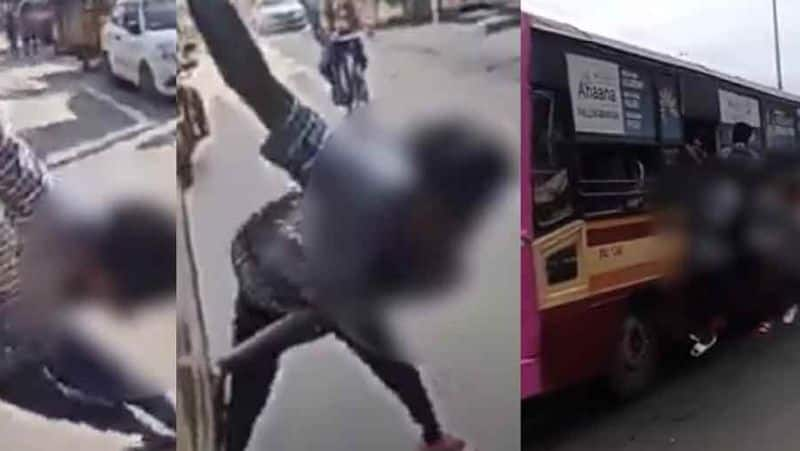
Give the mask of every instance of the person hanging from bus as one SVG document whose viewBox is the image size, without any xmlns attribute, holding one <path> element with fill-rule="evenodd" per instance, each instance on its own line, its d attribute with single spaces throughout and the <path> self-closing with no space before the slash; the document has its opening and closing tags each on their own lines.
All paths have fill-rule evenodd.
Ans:
<svg viewBox="0 0 800 451">
<path fill-rule="evenodd" d="M 175 293 L 175 226 L 170 214 L 158 208 L 136 202 L 117 206 L 111 211 L 97 211 L 82 204 L 79 197 L 71 197 L 54 182 L 45 162 L 13 133 L 9 119 L 0 118 L 0 302 L 0 400 L 48 418 L 85 424 L 97 429 L 140 435 L 147 441 L 169 441 L 174 438 L 140 420 L 128 407 L 137 406 L 169 429 L 175 429 L 175 412 L 172 402 L 120 368 L 78 333 L 74 326 L 66 321 L 72 308 L 90 300 L 109 310 L 126 315 L 149 304 L 153 299 Z"/>
<path fill-rule="evenodd" d="M 677 158 L 677 164 L 682 167 L 697 166 L 701 166 L 707 163 L 710 158 L 710 154 L 708 150 L 709 141 L 705 138 L 704 134 L 699 131 L 695 131 L 691 136 L 689 142 L 679 148 Z"/>
<path fill-rule="evenodd" d="M 753 127 L 746 123 L 739 122 L 733 125 L 732 140 L 732 145 L 723 148 L 720 153 L 720 157 L 724 160 L 755 161 L 762 159 L 760 155 L 756 150 L 751 147 L 750 142 L 753 135 Z"/>
<path fill-rule="evenodd" d="M 314 312 L 315 323 L 296 331 L 296 340 L 232 371 L 232 388 L 227 419 L 229 451 L 242 451 L 248 443 L 255 420 L 266 405 L 279 365 L 279 358 L 287 349 L 332 334 L 344 342 L 406 407 L 413 421 L 421 427 L 422 450 L 460 451 L 466 442 L 443 432 L 418 370 L 399 355 L 394 341 L 376 319 L 379 298 L 407 289 L 441 286 L 457 268 L 455 260 L 460 240 L 473 218 L 504 177 L 507 165 L 498 144 L 479 128 L 456 121 L 433 123 L 409 138 L 406 146 L 397 143 L 367 144 L 345 133 L 336 135 L 317 113 L 302 104 L 275 78 L 234 8 L 225 0 L 189 0 L 189 9 L 222 77 L 271 132 L 260 153 L 269 162 L 287 171 L 297 187 L 268 204 L 244 223 L 232 242 L 231 257 L 239 287 L 235 310 L 234 341 L 240 343 L 297 312 Z M 399 172 L 385 170 L 371 155 L 378 155 Z M 354 200 L 361 195 L 371 196 L 369 202 Z M 383 177 L 390 173 L 395 185 Z"/>
</svg>

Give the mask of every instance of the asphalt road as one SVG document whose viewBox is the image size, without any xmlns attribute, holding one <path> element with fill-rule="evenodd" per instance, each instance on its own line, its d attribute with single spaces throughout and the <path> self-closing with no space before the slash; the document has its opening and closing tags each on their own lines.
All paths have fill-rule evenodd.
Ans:
<svg viewBox="0 0 800 451">
<path fill-rule="evenodd" d="M 469 273 L 463 284 L 444 301 L 421 312 L 406 312 L 397 318 L 396 326 L 421 365 L 445 429 L 467 439 L 475 448 L 487 451 L 519 449 L 518 394 L 519 323 L 518 316 L 518 184 L 511 181 L 476 233 L 474 246 L 469 251 Z M 516 162 L 519 148 L 519 33 L 513 29 L 487 38 L 469 27 L 444 25 L 382 31 L 366 44 L 371 63 L 367 74 L 373 98 L 373 117 L 401 128 L 432 114 L 461 113 L 490 126 L 507 143 L 509 160 Z M 203 92 L 209 112 L 212 137 L 198 147 L 196 183 L 190 194 L 192 230 L 200 266 L 201 286 L 212 351 L 216 355 L 228 348 L 235 283 L 230 265 L 229 244 L 238 226 L 253 212 L 285 191 L 288 180 L 282 172 L 259 159 L 258 147 L 268 133 L 233 93 L 223 87 L 209 59 L 203 59 L 193 82 Z M 416 450 L 420 436 L 401 406 L 344 346 L 329 338 L 289 352 L 285 357 L 268 408 L 260 418 L 250 449 L 291 449 L 348 451 L 356 449 Z M 260 41 L 266 59 L 275 73 L 302 101 L 323 114 L 335 126 L 342 116 L 331 106 L 327 89 L 317 72 L 318 47 L 306 31 L 271 37 Z"/>
<path fill-rule="evenodd" d="M 527 405 L 523 422 L 524 450 L 529 451 L 581 451 L 590 449 L 608 451 L 663 451 L 670 450 L 693 451 L 723 450 L 728 451 L 796 451 L 800 442 L 800 430 L 797 426 L 800 404 L 800 326 L 780 326 L 771 336 L 754 338 L 748 336 L 722 345 L 702 359 L 676 362 L 665 371 L 661 380 L 653 390 L 641 399 L 624 404 L 615 403 L 604 396 L 601 385 L 588 385 L 555 395 L 544 402 Z"/>
<path fill-rule="evenodd" d="M 82 72 L 76 60 L 45 54 L 37 58 L 12 60 L 5 54 L 0 54 L 0 102 L 16 132 L 27 141 L 36 152 L 50 163 L 62 163 L 54 171 L 55 189 L 69 194 L 87 208 L 105 208 L 121 198 L 145 198 L 169 208 L 175 208 L 174 102 L 144 100 L 133 88 L 113 82 L 102 72 Z M 72 320 L 80 331 L 96 341 L 110 356 L 158 390 L 175 392 L 175 306 L 168 303 L 124 319 L 102 310 L 88 309 L 77 312 Z M 92 430 L 86 427 L 48 420 L 0 403 L 0 434 L 4 449 L 32 451 L 51 451 L 55 449 L 79 449 L 87 451 L 120 450 L 131 444 L 131 438 Z"/>
<path fill-rule="evenodd" d="M 41 154 L 53 158 L 50 154 L 83 148 L 97 147 L 100 151 L 119 143 L 135 141 L 144 134 L 175 118 L 176 114 L 174 101 L 146 99 L 131 85 L 113 80 L 107 73 L 99 69 L 87 72 L 82 71 L 77 61 L 69 57 L 54 57 L 46 49 L 44 54 L 35 58 L 10 59 L 5 54 L 0 64 L 0 101 L 5 101 L 15 129 Z M 145 147 L 170 142 L 165 139 L 159 142 L 145 143 Z M 164 132 L 165 137 L 172 132 Z"/>
</svg>

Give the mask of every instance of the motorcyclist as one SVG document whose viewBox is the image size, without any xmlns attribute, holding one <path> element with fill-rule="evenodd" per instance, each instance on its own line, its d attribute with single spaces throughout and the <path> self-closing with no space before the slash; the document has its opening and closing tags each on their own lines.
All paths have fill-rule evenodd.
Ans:
<svg viewBox="0 0 800 451">
<path fill-rule="evenodd" d="M 339 104 L 343 102 L 341 93 L 344 87 L 338 85 L 338 80 L 334 73 L 336 67 L 341 58 L 348 53 L 352 54 L 355 62 L 363 72 L 367 69 L 368 62 L 361 35 L 365 31 L 371 33 L 371 26 L 364 21 L 363 4 L 358 0 L 322 0 L 321 15 L 320 20 L 323 50 L 319 67 L 320 71 L 333 88 L 334 103 Z"/>
</svg>

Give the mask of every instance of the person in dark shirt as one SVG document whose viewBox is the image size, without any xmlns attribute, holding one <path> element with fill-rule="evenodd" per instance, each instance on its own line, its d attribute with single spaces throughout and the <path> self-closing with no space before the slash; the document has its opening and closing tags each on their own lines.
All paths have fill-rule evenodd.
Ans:
<svg viewBox="0 0 800 451">
<path fill-rule="evenodd" d="M 465 442 L 443 433 L 417 369 L 403 360 L 400 351 L 381 325 L 381 300 L 396 292 L 440 286 L 454 270 L 456 249 L 474 216 L 505 175 L 505 163 L 495 142 L 455 120 L 430 125 L 408 140 L 407 152 L 396 148 L 394 142 L 359 135 L 363 128 L 352 133 L 334 133 L 316 113 L 303 105 L 275 79 L 233 7 L 224 1 L 189 0 L 190 10 L 223 79 L 257 115 L 271 133 L 260 153 L 266 160 L 286 170 L 298 186 L 269 204 L 246 221 L 232 242 L 232 261 L 239 286 L 233 340 L 239 344 L 270 326 L 287 321 L 297 312 L 314 312 L 314 321 L 296 332 L 295 338 L 234 369 L 227 425 L 229 451 L 242 451 L 249 441 L 254 421 L 264 407 L 278 368 L 279 357 L 288 348 L 331 334 L 346 343 L 386 386 L 398 396 L 422 431 L 423 450 L 463 450 Z"/>
<path fill-rule="evenodd" d="M 732 135 L 732 145 L 722 149 L 721 154 L 722 159 L 726 160 L 744 162 L 755 161 L 759 161 L 761 157 L 758 152 L 753 149 L 750 145 L 750 140 L 753 135 L 753 127 L 745 123 L 739 122 L 734 125 Z"/>
<path fill-rule="evenodd" d="M 175 429 L 175 409 L 171 400 L 135 378 L 79 333 L 74 324 L 65 320 L 76 305 L 92 300 L 105 308 L 123 315 L 127 315 L 175 291 L 175 223 L 166 211 L 136 202 L 119 206 L 107 214 L 97 215 L 73 211 L 64 197 L 45 192 L 37 201 L 34 214 L 19 230 L 25 244 L 19 263 L 20 293 L 0 304 L 0 400 L 51 419 L 81 423 L 100 430 L 140 435 L 146 443 L 169 443 L 175 441 L 168 431 Z M 162 424 L 163 430 L 155 429 L 137 417 L 131 407 L 140 409 Z"/>
<path fill-rule="evenodd" d="M 7 5 L 8 8 L 5 13 L 5 20 L 6 34 L 12 56 L 16 57 L 18 54 L 18 40 L 17 25 L 16 18 L 14 13 L 13 8 Z"/>
</svg>

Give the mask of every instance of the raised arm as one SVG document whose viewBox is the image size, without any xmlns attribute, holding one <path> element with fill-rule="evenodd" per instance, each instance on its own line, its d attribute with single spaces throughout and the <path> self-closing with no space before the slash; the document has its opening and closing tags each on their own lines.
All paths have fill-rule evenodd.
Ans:
<svg viewBox="0 0 800 451">
<path fill-rule="evenodd" d="M 210 53 L 227 85 L 237 93 L 242 99 L 256 114 L 264 125 L 271 130 L 281 126 L 289 116 L 294 99 L 282 84 L 275 79 L 261 53 L 235 8 L 226 0 L 188 0 L 188 4 L 196 26 L 203 37 Z"/>
</svg>

